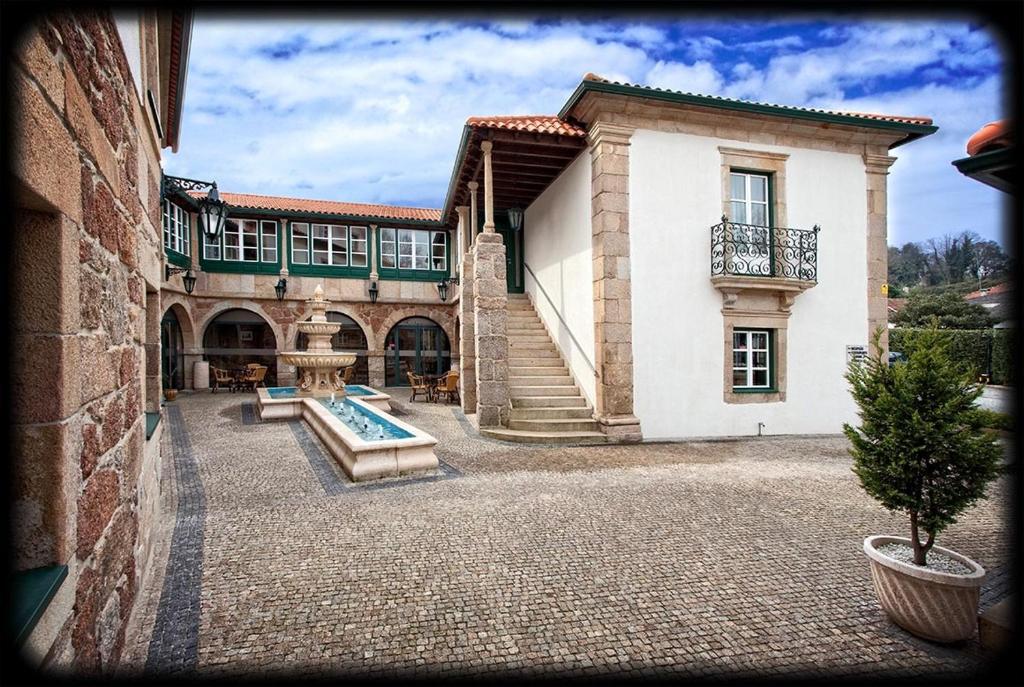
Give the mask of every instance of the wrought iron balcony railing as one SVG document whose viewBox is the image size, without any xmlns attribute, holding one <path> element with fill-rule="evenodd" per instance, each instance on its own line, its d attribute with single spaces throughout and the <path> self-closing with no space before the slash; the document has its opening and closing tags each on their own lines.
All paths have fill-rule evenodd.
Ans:
<svg viewBox="0 0 1024 687">
<path fill-rule="evenodd" d="M 817 282 L 817 239 L 820 228 L 816 225 L 810 230 L 774 227 L 765 227 L 731 222 L 723 215 L 722 222 L 711 227 L 711 276 L 737 276 L 774 277 Z"/>
</svg>

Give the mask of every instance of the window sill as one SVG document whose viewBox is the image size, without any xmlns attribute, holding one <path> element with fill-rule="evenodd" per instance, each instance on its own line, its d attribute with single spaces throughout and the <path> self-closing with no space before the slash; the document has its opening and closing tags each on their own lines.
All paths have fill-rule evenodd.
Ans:
<svg viewBox="0 0 1024 687">
<path fill-rule="evenodd" d="M 764 403 L 785 402 L 786 398 L 786 392 L 772 389 L 744 390 L 730 389 L 724 392 L 724 402 L 731 404 Z"/>
<path fill-rule="evenodd" d="M 67 576 L 68 570 L 67 565 L 55 565 L 18 572 L 13 577 L 12 621 L 16 644 L 21 645 L 29 636 L 42 616 Z"/>
<path fill-rule="evenodd" d="M 191 258 L 187 255 L 170 249 L 165 246 L 164 251 L 168 262 L 176 266 L 188 268 L 191 267 Z"/>
<path fill-rule="evenodd" d="M 154 434 L 159 423 L 161 416 L 159 412 L 145 412 L 146 424 L 146 440 L 148 441 Z"/>
</svg>

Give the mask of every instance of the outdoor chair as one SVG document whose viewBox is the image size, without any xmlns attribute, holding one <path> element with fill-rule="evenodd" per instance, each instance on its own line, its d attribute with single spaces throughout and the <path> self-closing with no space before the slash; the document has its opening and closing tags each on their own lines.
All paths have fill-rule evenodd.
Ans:
<svg viewBox="0 0 1024 687">
<path fill-rule="evenodd" d="M 263 381 L 269 367 L 260 365 L 256 365 L 255 367 L 249 367 L 249 371 L 242 380 L 243 385 L 247 387 L 251 385 L 252 391 L 256 392 L 257 386 L 261 385 L 265 386 Z"/>
<path fill-rule="evenodd" d="M 458 371 L 450 371 L 438 382 L 437 392 L 438 396 L 443 394 L 446 402 L 460 402 L 458 387 L 459 375 Z"/>
<path fill-rule="evenodd" d="M 422 394 L 429 399 L 430 393 L 429 387 L 422 377 L 415 375 L 411 372 L 407 372 L 407 376 L 411 387 L 412 387 L 412 393 L 410 397 L 410 401 L 414 401 L 417 395 Z"/>
<path fill-rule="evenodd" d="M 234 378 L 228 370 L 222 368 L 210 366 L 213 373 L 213 384 L 211 392 L 215 394 L 217 390 L 224 387 L 232 391 L 234 390 Z"/>
</svg>

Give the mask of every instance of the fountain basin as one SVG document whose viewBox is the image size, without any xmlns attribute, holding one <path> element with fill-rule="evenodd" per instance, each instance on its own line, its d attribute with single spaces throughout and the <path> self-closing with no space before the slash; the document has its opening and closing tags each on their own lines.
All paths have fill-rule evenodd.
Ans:
<svg viewBox="0 0 1024 687">
<path fill-rule="evenodd" d="M 257 389 L 257 408 L 262 420 L 293 419 L 302 417 L 302 409 L 301 402 L 304 397 L 298 395 L 297 387 L 273 387 Z M 391 410 L 389 395 L 365 385 L 346 385 L 345 390 L 346 397 L 357 397 L 379 410 L 386 412 Z M 338 397 L 342 398 L 339 392 Z"/>
<path fill-rule="evenodd" d="M 378 409 L 358 397 L 347 397 L 338 403 L 339 407 L 349 406 L 355 419 L 344 419 L 338 409 L 331 407 L 329 401 L 301 396 L 298 400 L 302 418 L 314 431 L 349 478 L 357 482 L 388 477 L 396 477 L 432 471 L 440 467 L 434 451 L 438 439 Z M 362 424 L 362 418 L 369 418 L 371 422 L 387 428 L 383 439 L 353 428 Z"/>
</svg>

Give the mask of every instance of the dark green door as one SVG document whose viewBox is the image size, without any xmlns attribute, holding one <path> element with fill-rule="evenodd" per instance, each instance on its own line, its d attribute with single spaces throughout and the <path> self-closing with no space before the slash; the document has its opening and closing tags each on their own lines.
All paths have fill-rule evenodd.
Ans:
<svg viewBox="0 0 1024 687">
<path fill-rule="evenodd" d="M 404 320 L 393 327 L 386 340 L 385 359 L 385 381 L 387 386 L 408 386 L 408 374 L 438 376 L 448 371 L 451 366 L 450 346 L 447 336 L 439 325 L 426 318 L 415 317 Z"/>
<path fill-rule="evenodd" d="M 495 230 L 502 236 L 506 250 L 506 273 L 507 293 L 524 293 L 525 281 L 523 263 L 524 232 L 522 226 L 519 232 L 513 232 L 509 227 L 507 213 L 503 211 L 495 211 Z M 478 224 L 478 233 L 482 232 L 484 221 L 483 211 L 481 207 Z"/>
</svg>

